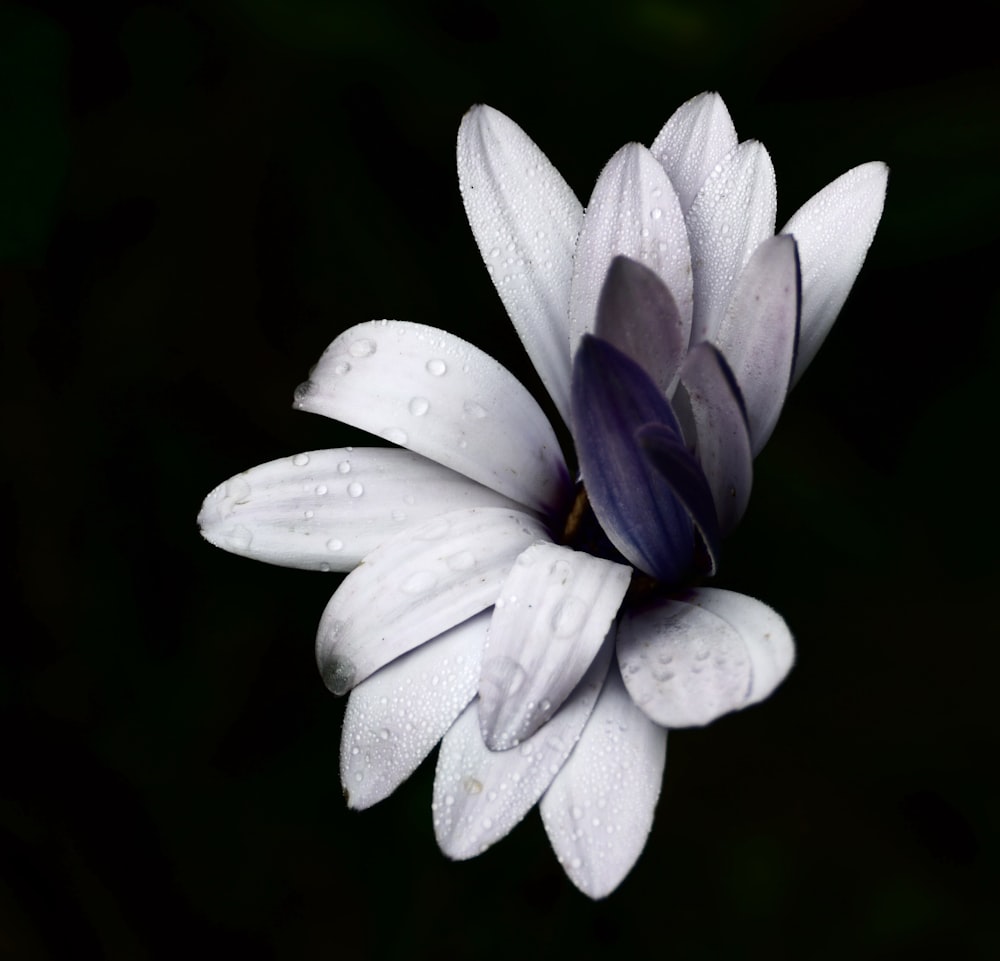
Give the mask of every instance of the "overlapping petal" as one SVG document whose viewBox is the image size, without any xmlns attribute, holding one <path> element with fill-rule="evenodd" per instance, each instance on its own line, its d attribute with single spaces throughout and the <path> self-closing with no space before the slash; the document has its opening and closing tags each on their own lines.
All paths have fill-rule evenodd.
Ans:
<svg viewBox="0 0 1000 961">
<path fill-rule="evenodd" d="M 342 448 L 302 453 L 263 464 L 231 478 L 208 495 L 197 520 L 204 537 L 215 545 L 244 556 L 284 566 L 325 571 L 350 571 L 386 539 L 410 526 L 443 513 L 467 507 L 499 507 L 523 509 L 509 498 L 408 450 L 393 448 Z"/>
<path fill-rule="evenodd" d="M 582 206 L 553 165 L 517 124 L 493 108 L 478 105 L 466 114 L 460 126 L 457 151 L 459 182 L 466 213 L 487 268 L 513 323 L 533 363 L 563 417 L 569 422 L 570 356 L 567 346 L 570 287 L 573 270 L 573 253 L 583 218 Z"/>
<path fill-rule="evenodd" d="M 353 327 L 332 341 L 307 381 L 296 393 L 296 406 L 372 432 L 454 470 L 534 510 L 556 515 L 568 495 L 568 473 L 552 427 L 529 391 L 498 362 L 470 344 L 446 331 L 406 322 L 379 321 Z"/>
<path fill-rule="evenodd" d="M 399 655 L 455 626 L 492 605 L 515 558 L 533 542 L 548 536 L 543 526 L 531 515 L 510 510 L 491 508 L 454 511 L 407 529 L 384 542 L 348 575 L 330 600 L 322 616 L 317 639 L 317 660 L 326 685 L 336 694 L 342 694 Z"/>
</svg>

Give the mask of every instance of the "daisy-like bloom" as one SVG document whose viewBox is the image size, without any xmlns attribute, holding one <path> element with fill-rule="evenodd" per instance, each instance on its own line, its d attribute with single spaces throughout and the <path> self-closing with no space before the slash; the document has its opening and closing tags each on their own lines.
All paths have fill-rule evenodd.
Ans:
<svg viewBox="0 0 1000 961">
<path fill-rule="evenodd" d="M 597 181 L 586 212 L 547 158 L 511 119 L 485 106 L 465 116 L 457 139 L 460 188 L 474 235 L 508 313 L 575 444 L 569 465 L 547 418 L 527 390 L 499 363 L 446 330 L 384 320 L 351 328 L 334 340 L 296 396 L 295 405 L 380 435 L 397 447 L 317 451 L 275 461 L 234 477 L 208 495 L 199 519 L 204 537 L 227 550 L 285 566 L 350 572 L 331 598 L 318 628 L 317 657 L 324 681 L 336 695 L 350 692 L 342 738 L 341 775 L 350 807 L 366 808 L 392 793 L 440 742 L 432 808 L 438 845 L 453 859 L 472 858 L 506 835 L 537 802 L 557 858 L 574 884 L 594 899 L 611 893 L 636 862 L 651 827 L 665 763 L 667 729 L 704 724 L 767 697 L 792 667 L 794 644 L 783 619 L 759 600 L 697 584 L 716 569 L 720 540 L 732 531 L 748 504 L 754 458 L 771 434 L 789 389 L 817 351 L 855 281 L 881 215 L 887 172 L 880 162 L 855 167 L 819 192 L 775 235 L 775 179 L 769 155 L 758 142 L 740 142 L 719 96 L 706 93 L 682 105 L 648 148 L 632 143 L 614 155 Z"/>
</svg>

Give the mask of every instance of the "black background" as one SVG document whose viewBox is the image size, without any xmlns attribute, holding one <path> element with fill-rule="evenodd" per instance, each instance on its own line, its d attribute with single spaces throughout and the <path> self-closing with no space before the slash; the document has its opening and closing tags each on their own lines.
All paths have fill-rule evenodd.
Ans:
<svg viewBox="0 0 1000 961">
<path fill-rule="evenodd" d="M 0 955 L 22 958 L 167 958 L 218 950 L 244 958 L 602 956 L 832 958 L 996 957 L 997 787 L 996 471 L 998 70 L 984 8 L 959 0 L 923 17 L 913 6 L 856 2 L 641 0 L 502 4 L 193 0 L 181 4 L 9 5 L 0 12 L 0 267 L 8 582 L 12 586 L 0 680 Z M 626 140 L 649 142 L 675 106 L 705 88 L 722 92 L 740 133 L 766 142 L 778 171 L 779 225 L 813 192 L 855 163 L 882 158 L 892 167 L 885 217 L 855 292 L 759 462 L 751 512 L 727 548 L 720 585 L 760 596 L 786 616 L 798 639 L 799 661 L 788 683 L 767 703 L 702 730 L 673 734 L 657 821 L 643 858 L 615 896 L 594 905 L 563 879 L 535 814 L 486 856 L 452 865 L 436 851 L 430 819 L 431 763 L 387 801 L 363 815 L 346 811 L 336 773 L 342 705 L 324 691 L 313 662 L 314 627 L 336 580 L 235 559 L 201 542 L 193 520 L 207 490 L 243 468 L 296 451 L 365 441 L 359 432 L 290 410 L 291 392 L 338 331 L 375 316 L 438 324 L 474 340 L 537 388 L 467 230 L 453 166 L 456 125 L 470 104 L 488 101 L 521 123 L 585 201 L 602 164 Z"/>
</svg>

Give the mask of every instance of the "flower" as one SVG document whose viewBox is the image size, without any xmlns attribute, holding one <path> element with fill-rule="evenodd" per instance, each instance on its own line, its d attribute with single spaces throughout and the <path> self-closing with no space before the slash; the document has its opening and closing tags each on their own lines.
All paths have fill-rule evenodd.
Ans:
<svg viewBox="0 0 1000 961">
<path fill-rule="evenodd" d="M 412 323 L 377 320 L 337 336 L 296 396 L 295 405 L 379 434 L 398 447 L 316 451 L 266 464 L 231 479 L 208 495 L 199 518 L 204 536 L 217 546 L 276 564 L 349 573 L 328 603 L 318 631 L 317 658 L 327 687 L 349 696 L 342 739 L 341 774 L 350 807 L 365 808 L 391 794 L 441 741 L 432 803 L 438 845 L 453 859 L 473 857 L 506 835 L 537 802 L 555 854 L 574 884 L 594 899 L 614 891 L 642 852 L 660 792 L 668 728 L 699 725 L 767 697 L 790 670 L 795 650 L 786 624 L 764 603 L 730 591 L 694 585 L 717 564 L 719 540 L 733 530 L 749 500 L 753 458 L 769 439 L 789 389 L 817 351 L 855 281 L 881 215 L 887 168 L 873 163 L 852 169 L 807 202 L 775 237 L 775 184 L 770 158 L 759 142 L 738 140 L 721 97 L 703 93 L 676 110 L 649 149 L 633 143 L 617 152 L 600 175 L 586 211 L 537 146 L 509 118 L 485 106 L 464 117 L 458 139 L 459 180 L 467 215 L 488 269 L 527 351 L 573 437 L 581 482 L 575 484 L 550 423 L 530 393 L 500 364 L 451 333 Z"/>
</svg>

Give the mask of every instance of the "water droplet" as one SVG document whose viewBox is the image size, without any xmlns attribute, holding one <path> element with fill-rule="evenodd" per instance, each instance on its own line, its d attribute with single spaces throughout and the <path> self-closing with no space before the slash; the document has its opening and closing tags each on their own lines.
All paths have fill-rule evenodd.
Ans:
<svg viewBox="0 0 1000 961">
<path fill-rule="evenodd" d="M 340 474 L 348 474 L 351 470 L 351 463 L 347 460 L 339 462 L 337 469 Z"/>
<path fill-rule="evenodd" d="M 400 445 L 405 445 L 408 440 L 408 436 L 405 431 L 397 427 L 391 427 L 382 431 L 381 436 L 392 443 Z"/>
<path fill-rule="evenodd" d="M 415 396 L 409 401 L 408 408 L 411 415 L 417 417 L 425 415 L 429 409 L 430 403 L 425 397 Z"/>
<path fill-rule="evenodd" d="M 342 376 L 350 372 L 351 366 L 349 362 L 345 361 L 340 361 L 333 368 L 335 375 Z"/>
<path fill-rule="evenodd" d="M 321 667 L 321 675 L 326 686 L 336 695 L 343 695 L 352 687 L 357 668 L 350 659 L 338 656 L 332 656 L 325 659 Z"/>
<path fill-rule="evenodd" d="M 462 785 L 467 794 L 476 795 L 482 792 L 483 786 L 479 780 L 471 777 L 468 777 L 463 780 Z"/>
<path fill-rule="evenodd" d="M 306 380 L 298 385 L 295 389 L 293 396 L 293 401 L 296 406 L 300 406 L 315 389 L 315 385 L 310 380 Z"/>
<path fill-rule="evenodd" d="M 364 492 L 364 487 L 360 482 L 354 481 L 349 484 L 347 488 L 347 492 L 351 498 L 359 498 Z"/>
<path fill-rule="evenodd" d="M 303 515 L 306 520 L 311 520 L 314 516 L 314 512 L 311 510 L 306 510 Z"/>
<path fill-rule="evenodd" d="M 658 220 L 662 218 L 663 212 L 661 208 L 657 207 L 652 209 L 650 215 L 653 220 Z"/>
<path fill-rule="evenodd" d="M 239 525 L 224 533 L 223 538 L 226 545 L 236 550 L 245 550 L 251 545 L 253 538 L 253 534 L 248 528 L 243 525 Z"/>
<path fill-rule="evenodd" d="M 292 461 L 295 466 L 307 466 L 310 462 L 310 458 L 308 454 L 304 453 L 296 454 L 292 459 Z"/>
<path fill-rule="evenodd" d="M 578 857 L 572 857 L 570 864 L 571 868 L 575 870 L 579 869 L 582 865 L 582 860 Z"/>
<path fill-rule="evenodd" d="M 382 728 L 379 732 L 380 739 L 384 740 L 388 740 L 390 736 L 390 731 L 386 728 Z"/>
<path fill-rule="evenodd" d="M 344 546 L 343 541 L 337 538 L 329 539 L 326 544 L 327 550 L 334 552 L 338 552 L 342 550 Z"/>
<path fill-rule="evenodd" d="M 566 638 L 571 637 L 579 631 L 586 619 L 588 607 L 583 601 L 575 597 L 568 597 L 557 604 L 552 614 L 551 621 L 552 630 L 557 637 Z"/>
<path fill-rule="evenodd" d="M 463 405 L 463 413 L 467 416 L 476 419 L 482 419 L 488 416 L 486 409 L 476 402 L 470 401 L 466 401 Z"/>
<path fill-rule="evenodd" d="M 315 491 L 318 496 L 325 496 L 328 492 L 328 488 L 325 484 L 321 484 L 316 487 Z"/>
<path fill-rule="evenodd" d="M 442 360 L 438 358 L 433 358 L 435 359 L 428 360 L 425 366 L 427 371 L 432 375 L 436 377 L 443 376 L 447 370 L 447 364 Z"/>
<path fill-rule="evenodd" d="M 376 352 L 376 343 L 372 340 L 368 338 L 361 338 L 351 343 L 347 351 L 355 358 L 362 358 L 370 356 Z"/>
<path fill-rule="evenodd" d="M 417 571 L 410 575 L 403 583 L 401 587 L 402 591 L 409 594 L 419 594 L 424 593 L 433 588 L 437 582 L 436 576 L 431 571 Z"/>
<path fill-rule="evenodd" d="M 328 573 L 332 570 L 331 566 L 327 563 L 324 562 L 319 565 L 319 570 L 324 573 Z"/>
</svg>

